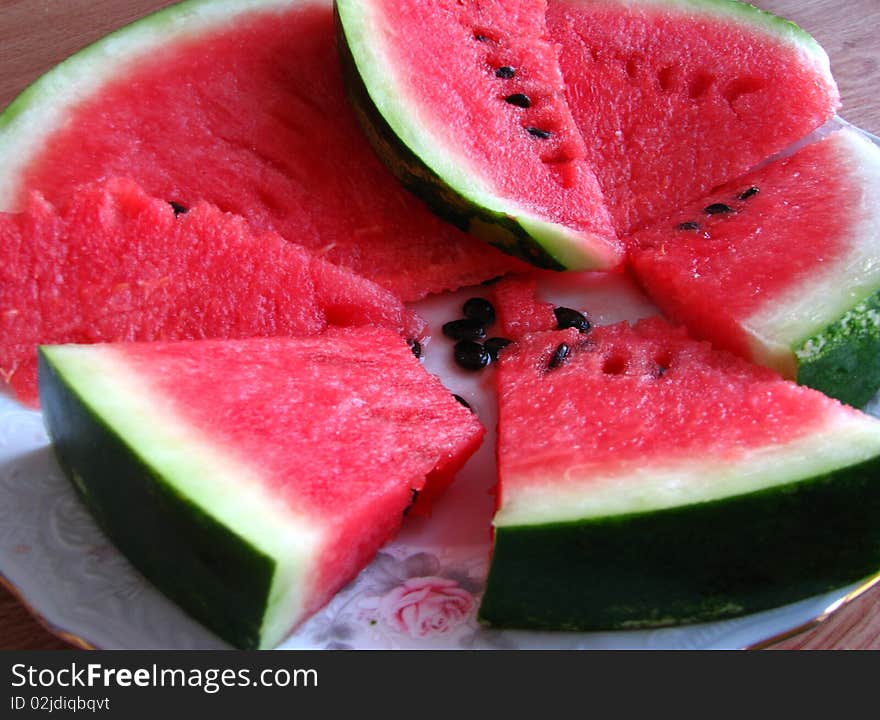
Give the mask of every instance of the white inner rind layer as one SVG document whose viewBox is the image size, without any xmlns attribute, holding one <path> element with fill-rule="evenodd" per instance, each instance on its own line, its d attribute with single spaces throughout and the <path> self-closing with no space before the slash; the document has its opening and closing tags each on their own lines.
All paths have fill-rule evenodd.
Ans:
<svg viewBox="0 0 880 720">
<path fill-rule="evenodd" d="M 822 142 L 834 144 L 837 165 L 829 168 L 829 172 L 844 175 L 853 205 L 840 220 L 847 228 L 845 241 L 848 245 L 847 251 L 834 261 L 826 263 L 822 269 L 773 298 L 763 309 L 744 320 L 742 326 L 748 336 L 752 355 L 756 362 L 772 368 L 789 378 L 797 376 L 797 362 L 794 351 L 808 339 L 836 321 L 880 288 L 880 148 L 859 132 L 845 127 Z M 826 207 L 822 212 L 832 212 Z"/>
<path fill-rule="evenodd" d="M 513 527 L 596 519 L 638 513 L 645 513 L 731 498 L 824 475 L 868 460 L 880 454 L 880 420 L 840 406 L 831 409 L 822 428 L 789 442 L 744 450 L 732 457 L 707 454 L 672 460 L 647 458 L 616 473 L 594 474 L 574 464 L 561 476 L 543 475 L 537 470 L 529 478 L 517 477 L 515 483 L 502 475 L 502 504 L 494 520 L 495 527 Z"/>
<path fill-rule="evenodd" d="M 379 3 L 369 0 L 337 0 L 337 10 L 351 55 L 372 102 L 399 140 L 449 187 L 472 204 L 514 221 L 552 257 L 569 269 L 597 269 L 613 267 L 619 263 L 619 253 L 607 238 L 586 231 L 582 232 L 535 214 L 508 197 L 500 196 L 482 170 L 458 147 L 450 146 L 430 107 L 413 101 L 406 89 L 407 85 L 401 74 L 404 70 L 391 58 L 391 48 L 395 40 L 395 33 L 407 33 L 406 28 L 395 26 L 395 21 L 379 12 Z"/>
<path fill-rule="evenodd" d="M 267 491 L 258 464 L 247 463 L 212 441 L 205 431 L 188 423 L 171 401 L 128 366 L 122 353 L 112 347 L 67 345 L 41 348 L 45 357 L 89 410 L 117 434 L 130 450 L 173 490 L 274 561 L 276 565 L 261 632 L 260 647 L 274 648 L 304 615 L 317 577 L 317 560 L 325 543 L 326 531 L 292 510 Z"/>
<path fill-rule="evenodd" d="M 330 8 L 331 0 L 190 0 L 152 14 L 101 39 L 60 64 L 37 80 L 12 102 L 0 117 L 0 211 L 20 211 L 22 173 L 33 159 L 44 147 L 49 136 L 64 126 L 72 107 L 94 95 L 106 82 L 118 80 L 142 58 L 152 57 L 155 51 L 179 42 L 193 39 L 212 30 L 235 27 L 235 19 L 247 14 L 281 12 L 297 7 L 321 6 Z"/>
</svg>

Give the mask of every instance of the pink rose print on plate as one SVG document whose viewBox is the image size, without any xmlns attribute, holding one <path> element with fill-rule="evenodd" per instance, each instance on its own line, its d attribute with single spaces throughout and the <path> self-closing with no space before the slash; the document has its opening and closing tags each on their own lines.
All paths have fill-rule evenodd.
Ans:
<svg viewBox="0 0 880 720">
<path fill-rule="evenodd" d="M 392 589 L 379 600 L 377 610 L 382 620 L 392 628 L 400 632 L 416 638 L 424 638 L 444 634 L 465 622 L 475 606 L 474 597 L 455 581 L 447 578 L 432 576 L 408 578 L 402 584 Z"/>
</svg>

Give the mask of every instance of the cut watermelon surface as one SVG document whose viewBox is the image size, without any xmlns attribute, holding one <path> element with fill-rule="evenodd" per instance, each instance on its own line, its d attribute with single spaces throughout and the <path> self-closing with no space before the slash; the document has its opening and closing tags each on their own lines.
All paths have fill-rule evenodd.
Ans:
<svg viewBox="0 0 880 720">
<path fill-rule="evenodd" d="M 61 64 L 24 92 L 0 117 L 0 209 L 21 209 L 30 191 L 39 190 L 51 202 L 62 202 L 78 184 L 114 175 L 130 176 L 152 195 L 191 206 L 203 200 L 245 217 L 257 230 L 271 230 L 369 278 L 409 300 L 503 274 L 517 265 L 514 260 L 434 217 L 420 201 L 401 188 L 367 145 L 345 96 L 335 44 L 331 0 L 192 0 L 162 11 L 117 32 Z"/>
<path fill-rule="evenodd" d="M 36 401 L 36 344 L 190 339 L 315 334 L 332 325 L 383 325 L 412 339 L 420 335 L 424 324 L 389 291 L 270 233 L 253 234 L 244 220 L 202 203 L 180 214 L 168 202 L 151 198 L 129 180 L 113 180 L 82 188 L 58 209 L 37 194 L 32 196 L 23 214 L 0 214 L 0 373 L 24 402 Z"/>
<path fill-rule="evenodd" d="M 857 131 L 845 128 L 726 186 L 632 237 L 631 261 L 635 275 L 667 316 L 687 325 L 692 333 L 850 404 L 862 407 L 880 387 L 880 208 L 880 149 Z"/>
<path fill-rule="evenodd" d="M 774 373 L 692 340 L 657 317 L 630 326 L 626 323 L 596 328 L 585 335 L 573 329 L 527 335 L 502 353 L 496 375 L 498 398 L 498 499 L 492 567 L 480 614 L 484 621 L 503 626 L 586 630 L 645 627 L 722 619 L 784 604 L 864 578 L 880 568 L 880 531 L 875 520 L 880 509 L 880 422 L 811 390 L 781 379 Z"/>
<path fill-rule="evenodd" d="M 704 195 L 713 188 L 740 175 L 823 124 L 839 107 L 838 93 L 825 52 L 810 36 L 792 23 L 735 0 L 549 0 L 548 23 L 552 39 L 561 45 L 560 59 L 569 106 L 586 143 L 586 158 L 595 170 L 618 231 L 624 233 Z"/>
<path fill-rule="evenodd" d="M 547 0 L 491 0 L 487 2 L 396 0 L 337 0 L 339 41 L 352 97 L 371 143 L 406 186 L 425 199 L 442 217 L 537 265 L 550 268 L 604 268 L 620 264 L 620 250 L 594 172 L 585 158 L 583 142 L 566 104 L 557 46 L 549 41 L 545 18 Z"/>
<path fill-rule="evenodd" d="M 478 447 L 484 431 L 474 416 L 421 367 L 404 341 L 387 329 L 331 329 L 317 337 L 50 347 L 41 348 L 40 391 L 47 424 L 60 463 L 106 532 L 124 553 L 161 590 L 229 642 L 240 647 L 272 647 L 358 573 L 400 525 L 405 511 L 428 480 L 444 482 Z"/>
</svg>

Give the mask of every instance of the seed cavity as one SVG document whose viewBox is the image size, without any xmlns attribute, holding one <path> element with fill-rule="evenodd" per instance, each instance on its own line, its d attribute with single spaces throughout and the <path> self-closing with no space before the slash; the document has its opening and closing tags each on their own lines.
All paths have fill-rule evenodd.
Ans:
<svg viewBox="0 0 880 720">
<path fill-rule="evenodd" d="M 465 318 L 448 322 L 443 325 L 442 330 L 443 334 L 447 337 L 454 340 L 478 340 L 484 338 L 486 334 L 485 325 L 480 321 L 469 318 Z"/>
<path fill-rule="evenodd" d="M 548 131 L 535 127 L 530 126 L 526 128 L 528 133 L 534 137 L 541 139 L 548 139 L 552 137 L 552 133 Z"/>
<path fill-rule="evenodd" d="M 659 353 L 655 358 L 654 361 L 656 365 L 656 377 L 661 379 L 670 368 L 672 364 L 672 357 L 670 353 L 664 351 Z"/>
<path fill-rule="evenodd" d="M 495 74 L 497 78 L 504 79 L 511 79 L 516 75 L 516 71 L 513 67 L 509 66 L 503 66 L 496 69 Z"/>
<path fill-rule="evenodd" d="M 486 349 L 493 361 L 497 361 L 499 355 L 502 350 L 512 343 L 510 339 L 499 337 L 493 337 L 486 340 L 483 344 L 484 349 Z"/>
<path fill-rule="evenodd" d="M 627 363 L 625 358 L 617 354 L 606 359 L 603 365 L 602 372 L 609 375 L 620 375 L 625 373 Z"/>
<path fill-rule="evenodd" d="M 756 195 L 760 192 L 759 188 L 756 186 L 752 186 L 744 191 L 739 195 L 739 200 L 746 200 Z"/>
<path fill-rule="evenodd" d="M 407 342 L 413 354 L 417 358 L 421 358 L 422 352 L 422 348 L 421 344 L 418 340 L 412 339 L 408 339 Z"/>
<path fill-rule="evenodd" d="M 686 231 L 697 231 L 701 228 L 698 222 L 692 221 L 688 221 L 678 224 L 676 227 L 677 230 Z"/>
<path fill-rule="evenodd" d="M 484 298 L 474 297 L 465 302 L 462 309 L 464 317 L 468 319 L 474 320 L 486 326 L 492 325 L 496 319 L 496 312 L 492 303 Z"/>
<path fill-rule="evenodd" d="M 565 307 L 556 307 L 553 311 L 557 321 L 557 329 L 562 330 L 570 328 L 574 328 L 582 333 L 586 333 L 591 329 L 591 325 L 586 316 L 582 313 L 576 310 Z"/>
<path fill-rule="evenodd" d="M 479 371 L 491 363 L 491 357 L 488 351 L 480 344 L 472 340 L 460 340 L 454 347 L 454 358 L 456 363 L 465 370 Z"/>
<path fill-rule="evenodd" d="M 665 91 L 671 90 L 674 88 L 676 79 L 677 72 L 675 66 L 668 66 L 670 67 L 665 67 L 658 71 L 657 77 L 660 88 Z"/>
<path fill-rule="evenodd" d="M 698 72 L 689 83 L 688 92 L 691 99 L 697 99 L 706 94 L 716 80 L 715 76 L 711 74 L 703 72 Z"/>
<path fill-rule="evenodd" d="M 173 210 L 175 216 L 178 216 L 182 214 L 186 214 L 189 210 L 187 207 L 175 201 L 169 201 L 169 204 Z"/>
<path fill-rule="evenodd" d="M 764 81 L 759 78 L 753 77 L 743 77 L 735 79 L 726 85 L 722 90 L 722 95 L 728 104 L 733 107 L 738 100 L 743 96 L 761 91 L 765 85 Z"/>
<path fill-rule="evenodd" d="M 561 343 L 554 351 L 548 364 L 548 369 L 552 370 L 559 367 L 565 363 L 571 351 L 569 346 L 565 343 Z"/>
<path fill-rule="evenodd" d="M 704 212 L 709 215 L 726 214 L 735 212 L 733 208 L 723 203 L 714 203 L 709 205 L 704 208 Z"/>
<path fill-rule="evenodd" d="M 637 77 L 638 69 L 638 62 L 635 57 L 631 57 L 626 61 L 625 68 L 627 75 L 631 78 Z"/>
<path fill-rule="evenodd" d="M 532 102 L 528 95 L 521 93 L 516 93 L 506 97 L 505 101 L 509 104 L 522 108 L 531 108 Z"/>
</svg>

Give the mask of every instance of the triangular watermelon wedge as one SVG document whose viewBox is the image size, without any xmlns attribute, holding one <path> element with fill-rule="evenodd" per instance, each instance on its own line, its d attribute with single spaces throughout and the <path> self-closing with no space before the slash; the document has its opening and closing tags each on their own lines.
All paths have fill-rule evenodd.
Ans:
<svg viewBox="0 0 880 720">
<path fill-rule="evenodd" d="M 129 180 L 114 179 L 81 188 L 58 208 L 35 193 L 23 214 L 0 214 L 0 374 L 24 402 L 36 401 L 36 344 L 196 339 L 316 334 L 330 325 L 379 325 L 416 339 L 425 325 L 389 291 L 272 233 L 254 234 L 243 219 L 203 203 L 187 209 L 150 197 Z"/>
<path fill-rule="evenodd" d="M 581 333 L 574 329 L 528 334 L 503 350 L 497 370 L 498 409 L 498 498 L 491 572 L 480 612 L 484 621 L 503 626 L 588 630 L 648 627 L 722 619 L 774 607 L 839 587 L 876 573 L 880 562 L 880 421 L 781 378 L 774 373 L 689 338 L 657 317 L 629 326 L 626 322 Z"/>
<path fill-rule="evenodd" d="M 335 43 L 332 0 L 186 0 L 121 28 L 59 64 L 29 87 L 0 116 L 0 210 L 21 210 L 31 191 L 39 191 L 52 203 L 62 202 L 76 186 L 111 176 L 130 176 L 153 196 L 191 206 L 203 201 L 246 218 L 257 231 L 272 231 L 374 281 L 408 301 L 507 273 L 519 263 L 433 216 L 418 199 L 402 189 L 365 142 L 345 95 Z"/>
<path fill-rule="evenodd" d="M 587 161 L 594 167 L 619 234 L 625 234 L 697 198 L 748 170 L 821 126 L 841 105 L 826 52 L 809 34 L 791 22 L 738 0 L 550 0 L 548 14 L 549 35 L 561 46 L 560 61 L 569 107 L 585 141 Z"/>
<path fill-rule="evenodd" d="M 687 325 L 692 334 L 859 408 L 865 405 L 880 387 L 880 180 L 880 148 L 856 129 L 843 128 L 823 139 L 720 188 L 705 197 L 633 235 L 629 259 L 637 279 L 667 316 Z"/>
<path fill-rule="evenodd" d="M 41 348 L 40 391 L 46 422 L 59 460 L 93 514 L 116 545 L 162 591 L 228 642 L 243 648 L 274 647 L 297 624 L 321 607 L 370 560 L 378 548 L 396 532 L 415 495 L 429 484 L 444 485 L 481 443 L 483 430 L 475 416 L 424 370 L 403 339 L 386 329 L 333 329 L 311 338 L 260 338 L 247 340 L 53 346 Z"/>
<path fill-rule="evenodd" d="M 593 169 L 585 158 L 584 144 L 566 103 L 563 80 L 558 63 L 558 48 L 548 37 L 545 0 L 491 0 L 479 2 L 421 2 L 417 0 L 336 0 L 339 45 L 350 96 L 372 146 L 402 182 L 444 218 L 512 254 L 541 267 L 582 269 L 614 267 L 621 262 L 621 251 Z"/>
</svg>

